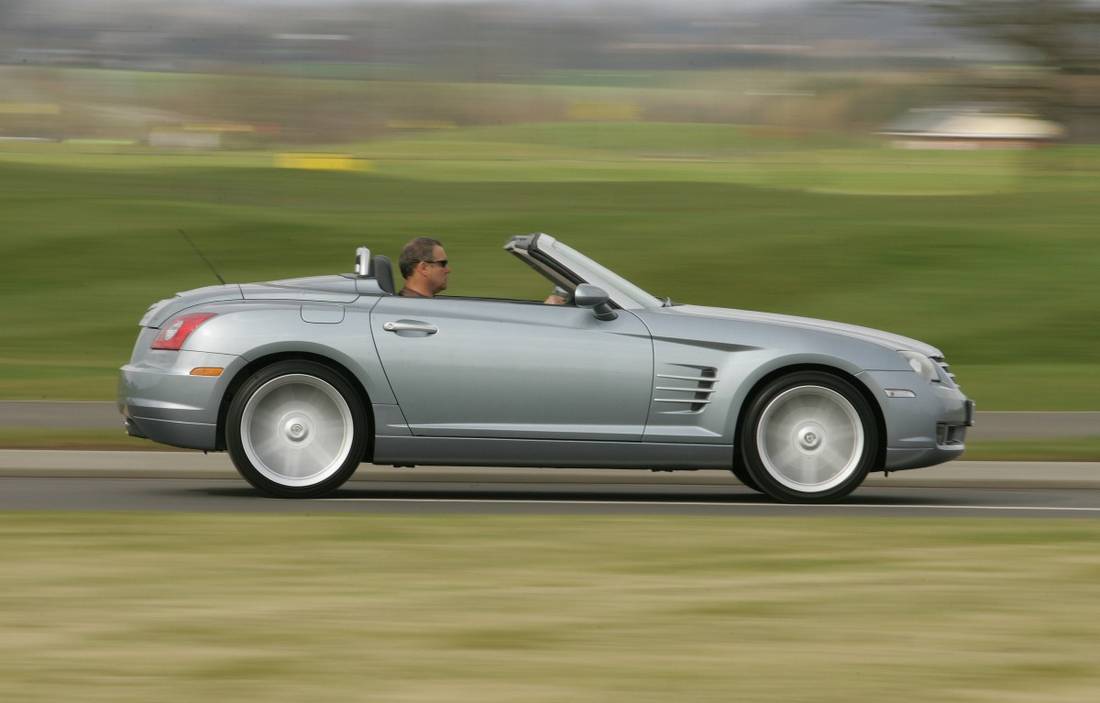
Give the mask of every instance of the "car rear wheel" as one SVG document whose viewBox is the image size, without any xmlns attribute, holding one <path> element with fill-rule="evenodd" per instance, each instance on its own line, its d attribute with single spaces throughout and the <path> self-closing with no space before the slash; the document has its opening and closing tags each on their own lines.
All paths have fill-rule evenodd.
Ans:
<svg viewBox="0 0 1100 703">
<path fill-rule="evenodd" d="M 231 401 L 227 416 L 226 437 L 228 451 L 238 471 L 250 484 L 269 495 L 286 498 L 316 498 L 334 491 L 354 473 L 363 455 L 368 436 L 367 414 L 362 398 L 344 377 L 323 364 L 306 361 L 287 361 L 273 364 L 258 371 L 245 382 Z"/>
<path fill-rule="evenodd" d="M 740 440 L 745 468 L 760 490 L 774 498 L 786 502 L 827 502 L 845 497 L 862 483 L 876 458 L 879 440 L 877 426 L 871 405 L 851 383 L 833 375 L 819 372 L 797 372 L 776 379 L 763 388 L 750 403 Z"/>
</svg>

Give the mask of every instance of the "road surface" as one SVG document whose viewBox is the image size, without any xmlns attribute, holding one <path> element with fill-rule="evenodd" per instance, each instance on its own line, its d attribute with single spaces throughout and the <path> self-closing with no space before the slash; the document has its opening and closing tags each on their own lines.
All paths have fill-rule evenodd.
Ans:
<svg viewBox="0 0 1100 703">
<path fill-rule="evenodd" d="M 224 454 L 153 452 L 81 452 L 0 450 L 0 511 L 43 510 L 310 513 L 408 513 L 663 514 L 729 516 L 788 515 L 1073 517 L 1100 518 L 1100 463 L 956 462 L 928 469 L 894 473 L 888 478 L 876 473 L 848 499 L 838 505 L 798 506 L 776 504 L 741 485 L 725 471 L 661 472 L 630 470 L 589 470 L 432 467 L 401 469 L 364 465 L 354 479 L 330 498 L 311 500 L 277 500 L 261 496 L 236 475 Z"/>
</svg>

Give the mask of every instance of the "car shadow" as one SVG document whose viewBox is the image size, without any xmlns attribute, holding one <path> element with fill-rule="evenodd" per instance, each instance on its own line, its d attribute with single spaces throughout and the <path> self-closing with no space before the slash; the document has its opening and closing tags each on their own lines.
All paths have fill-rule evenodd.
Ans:
<svg viewBox="0 0 1100 703">
<path fill-rule="evenodd" d="M 638 491 L 595 489 L 548 490 L 477 488 L 464 489 L 446 488 L 373 488 L 345 487 L 328 496 L 312 500 L 319 502 L 334 502 L 351 500 L 374 501 L 455 501 L 514 502 L 637 503 L 641 502 L 671 504 L 686 503 L 779 505 L 778 501 L 746 488 L 737 488 L 708 491 L 685 491 L 663 492 L 652 490 Z M 894 488 L 887 495 L 874 488 L 862 493 L 858 493 L 836 502 L 849 505 L 881 506 L 950 504 L 958 501 L 954 496 L 906 495 L 898 495 Z M 224 498 L 255 498 L 273 500 L 285 500 L 271 497 L 249 486 L 233 487 L 184 488 L 189 493 Z"/>
</svg>

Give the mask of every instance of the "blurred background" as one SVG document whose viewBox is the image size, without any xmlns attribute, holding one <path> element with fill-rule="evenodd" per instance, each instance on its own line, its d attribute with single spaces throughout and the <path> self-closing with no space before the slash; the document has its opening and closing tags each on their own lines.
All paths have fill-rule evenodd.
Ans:
<svg viewBox="0 0 1100 703">
<path fill-rule="evenodd" d="M 551 291 L 500 248 L 512 234 L 547 231 L 656 294 L 680 301 L 842 320 L 907 334 L 939 346 L 980 410 L 1100 411 L 1100 3 L 1084 0 L 607 0 L 405 0 L 0 0 L 0 400 L 110 400 L 148 304 L 217 281 L 180 235 L 184 231 L 231 283 L 351 271 L 357 245 L 394 257 L 412 236 L 434 235 L 447 245 L 452 294 L 543 298 Z M 383 506 L 343 515 L 246 513 L 225 499 L 249 494 L 244 486 L 200 478 L 142 488 L 159 499 L 206 496 L 211 512 L 83 512 L 0 511 L 0 701 L 167 701 L 731 701 L 1098 701 L 1100 530 L 1094 520 L 857 515 L 682 515 L 477 515 L 474 506 L 432 515 Z M 107 402 L 110 429 L 0 427 L 0 448 L 153 448 L 122 433 Z M 1100 460 L 1100 427 L 1084 436 L 969 443 L 966 458 Z M 78 499 L 82 485 L 39 474 L 42 492 Z M 892 497 L 898 507 L 961 502 L 946 489 L 934 498 Z M 4 403 L 11 418 L 35 406 L 48 420 L 59 404 Z M 27 508 L 25 484 L 3 480 L 8 503 Z M 983 500 L 1012 504 L 1021 494 L 997 483 Z M 1090 501 L 1069 483 L 1043 501 Z"/>
<path fill-rule="evenodd" d="M 350 271 L 356 245 L 395 256 L 408 238 L 425 234 L 443 239 L 452 260 L 452 294 L 544 297 L 543 285 L 499 251 L 510 234 L 549 231 L 657 294 L 681 301 L 822 317 L 890 329 L 939 345 L 980 409 L 1093 410 L 1099 397 L 1100 301 L 1097 193 L 1100 129 L 1100 4 L 1084 0 L 834 2 L 830 0 L 465 2 L 334 0 L 4 0 L 0 5 L 0 197 L 2 227 L 0 398 L 110 399 L 145 306 L 162 297 L 216 281 L 177 233 L 185 230 L 231 282 Z"/>
</svg>

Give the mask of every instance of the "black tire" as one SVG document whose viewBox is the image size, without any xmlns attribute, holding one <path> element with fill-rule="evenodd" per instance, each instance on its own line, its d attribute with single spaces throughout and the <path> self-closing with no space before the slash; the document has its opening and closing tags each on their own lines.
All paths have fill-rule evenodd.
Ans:
<svg viewBox="0 0 1100 703">
<path fill-rule="evenodd" d="M 748 405 L 739 440 L 745 471 L 762 492 L 779 501 L 794 503 L 819 503 L 836 501 L 848 495 L 862 483 L 876 460 L 880 441 L 877 421 L 869 402 L 850 381 L 824 372 L 804 371 L 789 374 L 771 381 L 755 395 Z"/>
<path fill-rule="evenodd" d="M 332 493 L 352 476 L 365 453 L 370 437 L 369 417 L 362 397 L 343 375 L 320 363 L 303 360 L 289 360 L 272 364 L 257 371 L 245 381 L 232 398 L 227 413 L 225 433 L 228 452 L 240 475 L 253 486 L 268 495 L 281 498 L 316 498 Z"/>
<path fill-rule="evenodd" d="M 755 480 L 749 473 L 747 469 L 741 452 L 735 450 L 734 462 L 733 463 L 732 472 L 741 483 L 752 490 L 759 492 L 763 492 Z"/>
</svg>

